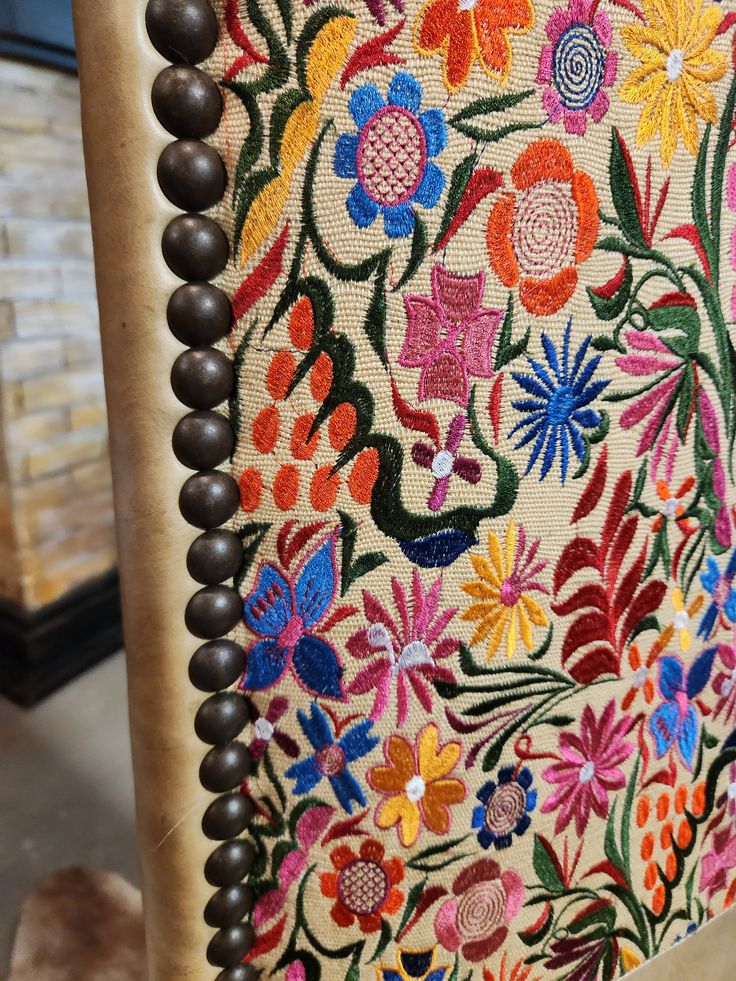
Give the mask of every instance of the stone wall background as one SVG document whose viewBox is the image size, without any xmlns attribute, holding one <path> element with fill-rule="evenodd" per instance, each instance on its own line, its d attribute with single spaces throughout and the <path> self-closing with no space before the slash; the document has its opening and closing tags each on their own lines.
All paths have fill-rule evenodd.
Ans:
<svg viewBox="0 0 736 981">
<path fill-rule="evenodd" d="M 54 70 L 0 59 L 0 597 L 30 611 L 61 598 L 67 591 L 115 567 L 113 515 L 104 396 L 87 198 L 83 162 L 77 78 Z"/>
</svg>

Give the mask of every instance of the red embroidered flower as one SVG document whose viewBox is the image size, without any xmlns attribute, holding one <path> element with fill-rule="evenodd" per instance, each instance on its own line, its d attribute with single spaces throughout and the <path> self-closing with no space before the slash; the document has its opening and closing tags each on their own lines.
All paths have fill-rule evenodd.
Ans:
<svg viewBox="0 0 736 981">
<path fill-rule="evenodd" d="M 573 295 L 578 281 L 577 266 L 590 256 L 596 243 L 599 225 L 597 193 L 588 174 L 575 168 L 569 151 L 557 140 L 541 139 L 531 144 L 519 157 L 510 172 L 516 192 L 503 195 L 492 208 L 487 227 L 487 249 L 492 266 L 502 283 L 510 288 L 518 285 L 521 302 L 529 312 L 541 316 L 554 314 L 564 306 Z"/>
<path fill-rule="evenodd" d="M 403 904 L 405 894 L 394 887 L 404 879 L 404 863 L 398 858 L 386 859 L 384 845 L 371 837 L 362 843 L 357 854 L 347 845 L 341 845 L 332 851 L 330 858 L 336 871 L 323 873 L 320 878 L 321 895 L 336 900 L 331 910 L 331 917 L 337 925 L 345 928 L 350 927 L 357 921 L 362 933 L 373 933 L 381 929 L 381 916 L 397 913 Z"/>
<path fill-rule="evenodd" d="M 484 960 L 500 948 L 507 936 L 510 923 L 522 907 L 524 899 L 524 885 L 518 872 L 508 869 L 502 873 L 498 863 L 490 859 L 480 859 L 459 873 L 452 885 L 452 897 L 444 902 L 434 919 L 437 939 L 450 953 L 460 949 L 463 959 L 476 963 Z"/>
</svg>

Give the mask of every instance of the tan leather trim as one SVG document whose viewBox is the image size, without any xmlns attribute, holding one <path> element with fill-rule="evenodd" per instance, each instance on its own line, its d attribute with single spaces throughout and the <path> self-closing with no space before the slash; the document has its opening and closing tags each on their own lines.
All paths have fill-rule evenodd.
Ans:
<svg viewBox="0 0 736 981">
<path fill-rule="evenodd" d="M 169 387 L 169 367 L 182 348 L 166 328 L 166 300 L 178 283 L 161 259 L 160 234 L 175 210 L 164 200 L 156 181 L 157 155 L 169 139 L 155 119 L 150 104 L 150 88 L 157 73 L 165 64 L 149 43 L 144 26 L 145 0 L 74 0 L 82 95 L 83 126 L 96 262 L 121 567 L 131 722 L 150 981 L 201 981 L 217 973 L 206 964 L 205 951 L 211 932 L 203 922 L 203 909 L 211 890 L 205 883 L 202 869 L 211 846 L 200 829 L 201 818 L 210 796 L 198 784 L 198 764 L 205 750 L 193 733 L 193 716 L 201 698 L 188 682 L 187 663 L 197 643 L 184 626 L 184 607 L 196 587 L 186 573 L 185 552 L 195 533 L 178 514 L 178 490 L 188 474 L 175 459 L 170 447 L 173 427 L 183 412 Z"/>
<path fill-rule="evenodd" d="M 640 981 L 692 981 L 732 981 L 736 974 L 734 966 L 734 936 L 736 932 L 736 906 L 717 916 L 714 920 L 702 927 L 693 935 L 637 969 L 627 977 Z M 683 922 L 683 934 L 686 926 Z"/>
</svg>

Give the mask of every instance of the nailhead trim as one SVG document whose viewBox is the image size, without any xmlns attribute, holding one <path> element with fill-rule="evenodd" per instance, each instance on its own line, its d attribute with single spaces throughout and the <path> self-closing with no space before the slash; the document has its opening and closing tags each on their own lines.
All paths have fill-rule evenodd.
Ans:
<svg viewBox="0 0 736 981">
<path fill-rule="evenodd" d="M 222 638 L 243 615 L 237 591 L 221 582 L 234 574 L 239 542 L 231 531 L 220 528 L 236 512 L 239 502 L 238 486 L 230 475 L 215 468 L 232 453 L 234 437 L 215 407 L 231 394 L 234 382 L 222 353 L 208 346 L 226 334 L 231 322 L 230 302 L 224 293 L 206 281 L 221 273 L 228 260 L 228 241 L 222 229 L 212 218 L 197 213 L 221 199 L 226 181 L 224 166 L 213 149 L 200 141 L 216 129 L 221 111 L 221 98 L 210 77 L 191 65 L 175 64 L 163 69 L 153 84 L 152 101 L 157 120 L 178 139 L 162 151 L 157 172 L 163 193 L 184 212 L 169 223 L 162 237 L 162 255 L 173 272 L 186 282 L 175 291 L 168 304 L 167 319 L 173 335 L 191 348 L 177 358 L 170 377 L 176 397 L 194 411 L 183 416 L 171 436 L 175 455 L 182 464 L 196 471 L 182 486 L 178 506 L 188 523 L 205 530 L 190 546 L 188 570 L 204 586 L 191 597 L 186 610 L 186 624 L 191 633 L 208 641 L 197 648 L 189 664 L 190 680 L 198 689 L 211 694 L 201 704 L 192 723 L 199 738 L 210 747 L 202 759 L 199 778 L 206 789 L 217 794 L 202 818 L 203 833 L 220 843 L 208 859 L 203 872 L 208 883 L 217 888 L 202 913 L 208 925 L 217 926 L 205 953 L 210 964 L 223 969 L 217 981 L 248 981 L 255 976 L 253 969 L 241 962 L 253 945 L 253 928 L 246 918 L 252 905 L 250 890 L 243 884 L 253 864 L 253 845 L 240 837 L 252 817 L 252 806 L 238 791 L 252 763 L 246 746 L 238 740 L 249 718 L 240 695 L 226 691 L 244 670 L 245 656 L 241 646 Z M 216 18 L 208 0 L 149 0 L 145 19 L 152 44 L 173 63 L 205 59 L 216 46 Z"/>
</svg>

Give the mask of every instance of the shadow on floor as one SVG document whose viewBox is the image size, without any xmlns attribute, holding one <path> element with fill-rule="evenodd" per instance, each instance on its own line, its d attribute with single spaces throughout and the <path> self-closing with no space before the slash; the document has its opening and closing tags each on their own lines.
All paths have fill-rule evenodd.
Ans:
<svg viewBox="0 0 736 981">
<path fill-rule="evenodd" d="M 0 977 L 4 976 L 19 908 L 24 897 L 38 881 L 55 870 L 72 866 L 84 866 L 117 872 L 136 886 L 139 882 L 135 834 L 134 801 L 129 743 L 124 659 L 121 653 L 98 666 L 29 712 L 0 698 L 0 945 Z"/>
</svg>

